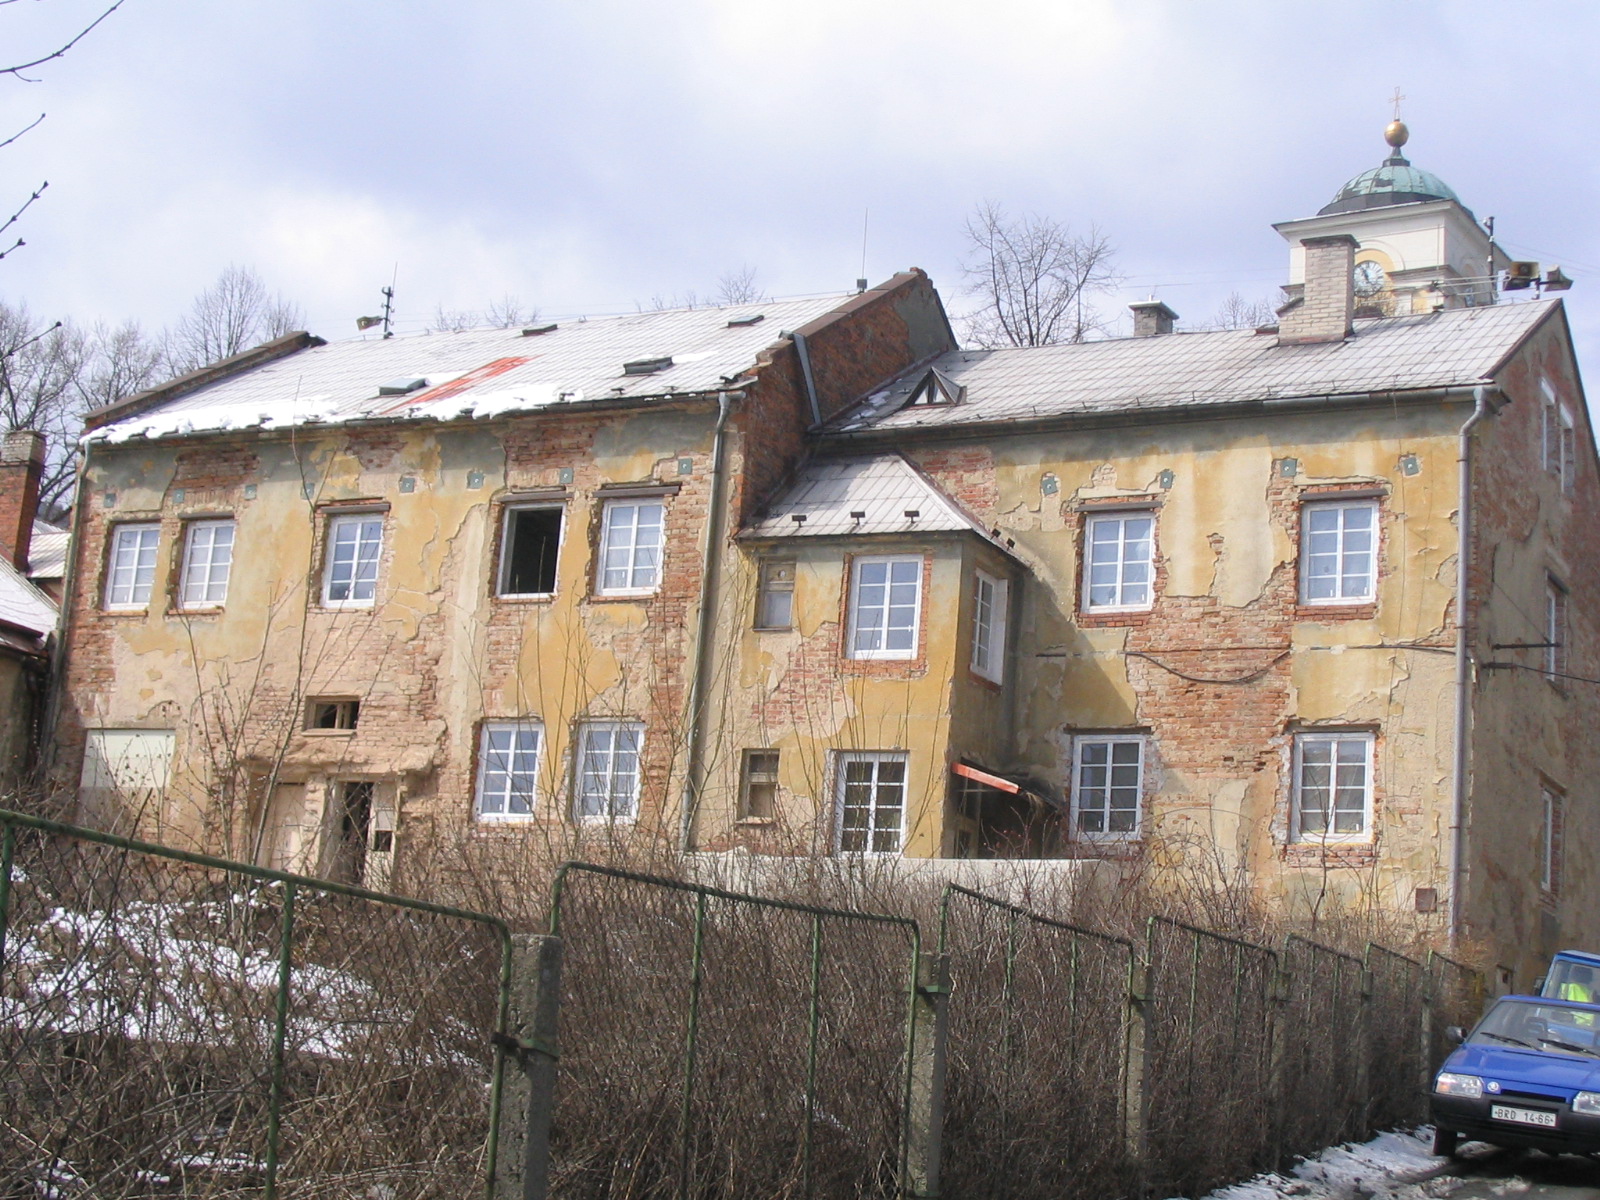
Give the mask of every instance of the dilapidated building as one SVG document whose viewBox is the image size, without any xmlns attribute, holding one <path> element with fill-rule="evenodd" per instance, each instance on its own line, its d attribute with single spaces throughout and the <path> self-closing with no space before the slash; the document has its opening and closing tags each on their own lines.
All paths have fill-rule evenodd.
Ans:
<svg viewBox="0 0 1600 1200">
<path fill-rule="evenodd" d="M 1597 459 L 1560 301 L 1497 303 L 1489 238 L 1449 189 L 1405 161 L 1394 129 L 1384 167 L 1354 178 L 1319 216 L 1278 226 L 1290 249 L 1289 301 L 1269 328 L 1183 333 L 1163 302 L 1135 304 L 1135 337 L 1022 349 L 959 349 L 928 279 L 913 271 L 861 295 L 328 345 L 300 334 L 95 415 L 77 514 L 58 740 L 62 777 L 151 831 L 223 845 L 266 861 L 376 880 L 448 835 L 488 841 L 533 831 L 557 849 L 594 830 L 693 852 L 1043 858 L 1204 865 L 1297 912 L 1367 905 L 1408 911 L 1486 943 L 1506 966 L 1525 972 L 1600 901 L 1596 780 Z"/>
</svg>

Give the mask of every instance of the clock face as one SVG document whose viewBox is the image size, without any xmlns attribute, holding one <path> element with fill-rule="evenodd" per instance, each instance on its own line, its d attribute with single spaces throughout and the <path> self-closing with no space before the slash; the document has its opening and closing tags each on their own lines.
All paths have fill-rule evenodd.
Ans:
<svg viewBox="0 0 1600 1200">
<path fill-rule="evenodd" d="M 1384 290 L 1387 285 L 1387 274 L 1378 262 L 1367 260 L 1355 265 L 1353 275 L 1354 292 L 1363 297 L 1370 297 Z"/>
</svg>

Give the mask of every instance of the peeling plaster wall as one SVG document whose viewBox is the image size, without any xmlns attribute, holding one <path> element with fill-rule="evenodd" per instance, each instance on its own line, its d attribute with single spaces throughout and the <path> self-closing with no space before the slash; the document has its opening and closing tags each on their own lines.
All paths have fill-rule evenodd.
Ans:
<svg viewBox="0 0 1600 1200">
<path fill-rule="evenodd" d="M 1596 948 L 1600 890 L 1595 864 L 1600 841 L 1600 686 L 1583 680 L 1600 680 L 1600 490 L 1592 432 L 1567 330 L 1558 318 L 1540 327 L 1499 376 L 1507 402 L 1476 436 L 1472 638 L 1476 660 L 1516 665 L 1479 669 L 1474 680 L 1470 800 L 1468 807 L 1466 909 L 1467 932 L 1530 987 L 1554 950 L 1565 947 Z M 1569 490 L 1545 467 L 1542 441 L 1545 382 L 1575 420 L 1575 473 Z M 1564 672 L 1578 679 L 1545 678 L 1543 649 L 1515 649 L 1515 644 L 1545 641 L 1545 593 L 1551 579 L 1566 589 L 1568 637 Z M 1557 795 L 1555 887 L 1541 888 L 1542 791 Z"/>
</svg>

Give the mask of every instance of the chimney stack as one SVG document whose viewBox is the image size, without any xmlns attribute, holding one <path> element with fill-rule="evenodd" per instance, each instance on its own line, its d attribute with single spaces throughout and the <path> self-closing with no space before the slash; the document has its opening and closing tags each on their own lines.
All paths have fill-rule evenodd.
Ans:
<svg viewBox="0 0 1600 1200">
<path fill-rule="evenodd" d="M 1134 315 L 1134 337 L 1143 337 L 1172 334 L 1178 315 L 1163 302 L 1152 300 L 1134 303 L 1129 306 Z"/>
<path fill-rule="evenodd" d="M 1301 295 L 1278 310 L 1280 316 L 1278 343 L 1282 345 L 1340 342 L 1352 333 L 1354 308 L 1353 280 L 1354 254 L 1360 243 L 1350 234 L 1305 238 L 1301 244 L 1304 251 L 1304 283 Z"/>
<path fill-rule="evenodd" d="M 0 553 L 26 576 L 33 526 L 39 504 L 39 489 L 45 457 L 45 438 L 40 432 L 18 431 L 5 434 L 0 441 Z"/>
</svg>

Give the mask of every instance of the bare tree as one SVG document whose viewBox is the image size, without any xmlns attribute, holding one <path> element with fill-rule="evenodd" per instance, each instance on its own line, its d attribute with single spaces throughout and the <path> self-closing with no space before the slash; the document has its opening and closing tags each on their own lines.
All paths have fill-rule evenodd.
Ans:
<svg viewBox="0 0 1600 1200">
<path fill-rule="evenodd" d="M 1085 235 L 1075 235 L 1069 227 L 1039 214 L 1013 218 L 997 203 L 984 202 L 968 218 L 964 229 L 969 255 L 962 265 L 968 293 L 979 299 L 979 307 L 967 317 L 969 337 L 980 346 L 1039 346 L 1062 342 L 1080 342 L 1103 325 L 1090 300 L 1111 287 L 1118 280 L 1113 265 L 1113 250 L 1106 236 L 1093 225 Z"/>
<path fill-rule="evenodd" d="M 1230 293 L 1216 311 L 1212 319 L 1212 324 L 1219 329 L 1235 329 L 1258 328 L 1275 323 L 1277 319 L 1274 305 L 1267 298 L 1248 302 L 1238 291 Z"/>
<path fill-rule="evenodd" d="M 508 293 L 498 300 L 491 302 L 485 311 L 485 324 L 494 328 L 507 329 L 519 327 L 537 321 L 539 313 L 537 308 L 524 306 L 520 298 Z"/>
<path fill-rule="evenodd" d="M 719 277 L 717 290 L 712 301 L 718 305 L 726 305 L 762 302 L 769 299 L 757 283 L 757 271 L 755 267 L 743 266 L 738 270 L 726 272 Z"/>
<path fill-rule="evenodd" d="M 167 337 L 166 354 L 175 373 L 195 370 L 304 326 L 306 317 L 296 304 L 269 294 L 263 281 L 249 268 L 231 265 L 224 269 L 215 284 L 197 296 L 188 312 L 179 318 Z"/>
<path fill-rule="evenodd" d="M 69 501 L 76 467 L 77 442 L 84 413 L 151 385 L 168 374 L 159 345 L 131 323 L 115 328 L 99 326 L 87 332 L 64 320 L 47 324 L 34 317 L 24 305 L 13 306 L 0 302 L 0 424 L 6 431 L 35 430 L 46 436 L 47 458 L 41 482 L 41 513 L 57 517 Z"/>
<path fill-rule="evenodd" d="M 433 317 L 428 326 L 428 332 L 459 332 L 479 326 L 481 323 L 479 314 L 474 310 L 448 309 L 439 303 L 435 309 Z"/>
</svg>

